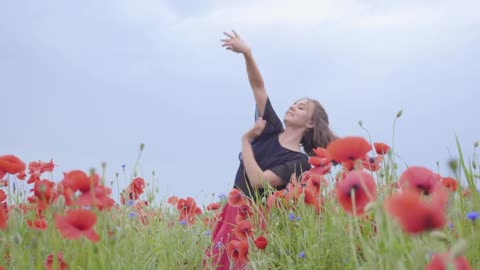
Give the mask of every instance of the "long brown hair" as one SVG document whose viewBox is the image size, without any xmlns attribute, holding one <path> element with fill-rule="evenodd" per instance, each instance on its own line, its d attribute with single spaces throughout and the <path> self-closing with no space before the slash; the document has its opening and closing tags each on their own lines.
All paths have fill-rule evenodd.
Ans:
<svg viewBox="0 0 480 270">
<path fill-rule="evenodd" d="M 324 108 L 316 99 L 305 98 L 309 101 L 313 103 L 315 108 L 312 117 L 313 127 L 306 130 L 301 141 L 304 150 L 307 155 L 312 156 L 314 155 L 313 148 L 319 147 L 326 148 L 329 143 L 338 137 L 330 130 L 329 125 L 329 121 L 328 116 Z"/>
</svg>

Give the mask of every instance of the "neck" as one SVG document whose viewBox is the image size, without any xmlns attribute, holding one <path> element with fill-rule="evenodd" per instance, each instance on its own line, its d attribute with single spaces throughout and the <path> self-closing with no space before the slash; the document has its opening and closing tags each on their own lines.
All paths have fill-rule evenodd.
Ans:
<svg viewBox="0 0 480 270">
<path fill-rule="evenodd" d="M 281 133 L 279 135 L 279 141 L 282 146 L 291 150 L 296 151 L 300 151 L 300 144 L 304 133 L 304 129 L 300 128 L 290 127 L 286 126 L 285 130 Z"/>
</svg>

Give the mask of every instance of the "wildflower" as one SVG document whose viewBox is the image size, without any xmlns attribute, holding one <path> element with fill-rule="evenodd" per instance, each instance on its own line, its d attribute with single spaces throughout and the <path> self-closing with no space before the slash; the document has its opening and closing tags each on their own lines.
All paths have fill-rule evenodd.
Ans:
<svg viewBox="0 0 480 270">
<path fill-rule="evenodd" d="M 245 220 L 249 217 L 252 216 L 253 213 L 249 205 L 245 204 L 240 206 L 237 209 L 237 215 L 235 219 L 236 221 L 236 223 L 238 223 L 243 220 Z"/>
<path fill-rule="evenodd" d="M 184 219 L 179 222 L 181 225 L 186 225 L 188 223 L 187 220 Z"/>
<path fill-rule="evenodd" d="M 36 219 L 32 221 L 33 220 L 27 220 L 27 224 L 30 228 L 38 230 L 45 230 L 47 227 L 47 222 L 46 220 L 42 218 L 43 219 Z"/>
<path fill-rule="evenodd" d="M 218 203 L 211 203 L 205 208 L 209 211 L 214 210 L 218 210 L 220 208 L 220 204 Z"/>
<path fill-rule="evenodd" d="M 244 196 L 240 190 L 236 189 L 232 189 L 228 197 L 228 204 L 234 207 L 236 207 L 246 204 Z"/>
<path fill-rule="evenodd" d="M 480 212 L 470 212 L 468 213 L 467 213 L 466 217 L 471 220 L 474 221 L 480 217 Z"/>
<path fill-rule="evenodd" d="M 360 137 L 345 137 L 340 139 L 335 140 L 328 145 L 327 149 L 330 154 L 332 160 L 340 163 L 349 161 L 353 161 L 361 158 L 365 156 L 371 149 L 370 144 L 364 138 Z"/>
<path fill-rule="evenodd" d="M 56 256 L 53 254 L 48 255 L 45 261 L 45 268 L 48 270 L 56 269 L 59 270 L 63 270 L 67 269 L 68 265 L 64 260 L 63 258 L 63 254 L 62 252 L 58 252 L 58 253 Z M 55 268 L 54 269 L 54 264 L 57 267 Z"/>
<path fill-rule="evenodd" d="M 265 249 L 268 243 L 268 241 L 263 235 L 261 236 L 260 236 L 254 240 L 254 242 L 257 248 L 260 249 Z"/>
<path fill-rule="evenodd" d="M 294 213 L 290 213 L 289 215 L 289 219 L 292 221 L 296 220 L 295 219 L 295 214 Z"/>
<path fill-rule="evenodd" d="M 71 188 L 73 192 L 79 191 L 83 192 L 87 192 L 91 189 L 92 185 L 93 187 L 98 185 L 99 181 L 99 177 L 95 174 L 90 177 L 84 172 L 79 170 L 73 170 L 67 173 L 64 173 L 64 178 L 61 183 L 67 188 Z"/>
<path fill-rule="evenodd" d="M 7 196 L 5 192 L 1 189 L 0 190 L 0 203 L 6 200 L 7 198 Z"/>
<path fill-rule="evenodd" d="M 382 156 L 370 157 L 367 154 L 362 160 L 361 158 L 362 164 L 362 166 L 366 169 L 373 172 L 374 171 L 378 171 L 381 167 L 381 162 L 383 161 L 383 157 Z"/>
<path fill-rule="evenodd" d="M 8 213 L 7 209 L 5 209 L 2 207 L 0 207 L 0 229 L 6 229 L 7 227 Z"/>
<path fill-rule="evenodd" d="M 218 195 L 219 200 L 223 201 L 223 200 L 227 199 L 227 196 L 223 193 L 222 193 Z"/>
<path fill-rule="evenodd" d="M 240 264 L 246 263 L 248 260 L 248 250 L 249 246 L 247 240 L 230 240 L 227 245 L 227 249 L 228 253 L 233 260 L 234 261 Z"/>
<path fill-rule="evenodd" d="M 96 207 L 100 210 L 112 208 L 115 202 L 110 196 L 112 192 L 110 188 L 105 186 L 99 185 L 93 188 L 93 189 L 78 196 L 77 201 L 78 204 L 84 206 Z"/>
<path fill-rule="evenodd" d="M 446 178 L 441 178 L 441 182 L 443 185 L 445 187 L 449 189 L 454 192 L 457 190 L 458 184 L 457 180 L 451 177 L 444 177 Z"/>
<path fill-rule="evenodd" d="M 447 253 L 436 253 L 435 255 L 434 253 L 430 262 L 425 268 L 425 270 L 444 270 L 448 269 L 463 270 L 470 270 L 472 269 L 465 257 L 461 256 L 456 257 L 454 258 L 451 254 Z"/>
<path fill-rule="evenodd" d="M 365 206 L 370 202 L 376 200 L 376 185 L 373 177 L 369 174 L 360 170 L 356 170 L 348 173 L 344 179 L 339 182 L 335 190 L 336 197 L 339 202 L 347 213 L 354 214 L 354 205 L 355 204 L 355 208 L 356 215 L 363 215 Z M 354 195 L 354 203 L 353 204 L 352 199 L 352 191 Z"/>
<path fill-rule="evenodd" d="M 177 205 L 179 198 L 176 196 L 171 196 L 167 199 L 167 203 L 175 206 Z"/>
<path fill-rule="evenodd" d="M 211 235 L 211 231 L 209 230 L 208 230 L 204 232 L 204 235 L 208 236 Z"/>
<path fill-rule="evenodd" d="M 131 218 L 132 219 L 137 217 L 138 215 L 138 213 L 133 211 L 128 213 L 128 218 Z"/>
<path fill-rule="evenodd" d="M 301 251 L 298 255 L 298 257 L 304 259 L 305 257 L 305 251 Z"/>
<path fill-rule="evenodd" d="M 135 203 L 135 201 L 133 200 L 127 200 L 126 203 L 126 205 L 130 207 L 134 205 Z"/>
<path fill-rule="evenodd" d="M 177 203 L 177 209 L 180 213 L 180 215 L 179 219 L 182 220 L 187 220 L 189 224 L 193 224 L 195 216 L 198 215 L 202 214 L 202 210 L 198 207 L 195 201 L 192 197 L 188 197 L 185 199 L 179 199 Z"/>
<path fill-rule="evenodd" d="M 429 230 L 442 228 L 446 222 L 445 211 L 448 195 L 444 189 L 442 189 L 432 194 L 429 201 L 425 201 L 416 191 L 408 190 L 397 193 L 392 196 L 385 201 L 385 206 L 389 214 L 393 216 L 400 224 L 403 230 L 409 233 L 414 234 Z"/>
<path fill-rule="evenodd" d="M 84 236 L 93 242 L 98 241 L 100 237 L 97 233 L 93 228 L 97 220 L 96 214 L 90 211 L 82 209 L 76 209 L 74 210 L 68 210 L 65 216 L 60 215 L 56 214 L 54 218 L 55 220 L 56 226 L 61 233 L 65 238 L 74 240 Z"/>
<path fill-rule="evenodd" d="M 13 174 L 17 174 L 25 171 L 27 165 L 23 162 L 17 157 L 13 155 L 2 155 L 4 156 L 0 156 L 0 178 L 2 178 L 3 177 L 5 173 Z"/>
<path fill-rule="evenodd" d="M 233 230 L 233 232 L 240 240 L 244 240 L 248 238 L 253 236 L 253 227 L 250 221 L 246 220 L 240 220 L 242 221 L 238 222 Z"/>
<path fill-rule="evenodd" d="M 428 195 L 434 191 L 437 186 L 438 182 L 433 172 L 426 168 L 418 166 L 411 166 L 401 174 L 399 178 L 399 183 L 402 188 L 410 189 Z"/>
<path fill-rule="evenodd" d="M 372 145 L 374 145 L 375 152 L 379 155 L 383 155 L 387 154 L 390 150 L 390 148 L 387 144 L 380 142 L 376 142 Z"/>
<path fill-rule="evenodd" d="M 52 160 L 49 162 L 44 162 L 40 161 L 36 162 L 31 162 L 28 164 L 29 174 L 35 174 L 33 173 L 41 174 L 45 172 L 52 172 L 55 166 L 56 165 L 52 162 L 54 161 Z"/>
</svg>

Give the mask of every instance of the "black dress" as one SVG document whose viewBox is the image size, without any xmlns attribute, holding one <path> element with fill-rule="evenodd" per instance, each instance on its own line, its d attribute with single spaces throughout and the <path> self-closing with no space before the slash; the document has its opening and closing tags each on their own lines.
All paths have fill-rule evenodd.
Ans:
<svg viewBox="0 0 480 270">
<path fill-rule="evenodd" d="M 270 170 L 282 179 L 282 185 L 276 187 L 277 190 L 284 189 L 289 182 L 293 173 L 298 177 L 304 172 L 309 170 L 311 166 L 308 162 L 308 156 L 303 153 L 291 150 L 284 147 L 279 143 L 278 136 L 283 130 L 282 122 L 274 111 L 269 98 L 267 98 L 263 119 L 267 121 L 266 126 L 261 135 L 256 138 L 252 141 L 252 147 L 255 158 L 259 166 L 263 171 Z M 257 193 L 259 198 L 264 194 L 264 189 L 254 189 L 251 185 L 246 174 L 243 163 L 241 152 L 239 156 L 240 164 L 235 179 L 234 187 L 240 190 L 246 195 L 251 198 L 256 199 Z"/>
</svg>

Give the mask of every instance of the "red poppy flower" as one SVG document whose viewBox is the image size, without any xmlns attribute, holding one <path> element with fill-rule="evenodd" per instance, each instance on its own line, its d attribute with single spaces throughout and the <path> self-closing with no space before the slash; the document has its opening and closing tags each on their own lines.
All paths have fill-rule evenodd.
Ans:
<svg viewBox="0 0 480 270">
<path fill-rule="evenodd" d="M 66 216 L 59 215 L 55 215 L 55 220 L 56 226 L 61 233 L 65 238 L 74 240 L 84 236 L 93 242 L 98 241 L 100 237 L 93 228 L 97 220 L 96 214 L 90 211 L 82 209 L 76 209 L 74 210 L 68 210 Z"/>
<path fill-rule="evenodd" d="M 241 241 L 236 240 L 232 240 L 228 242 L 227 247 L 227 251 L 231 258 L 237 263 L 242 264 L 248 262 L 248 250 L 249 246 L 247 240 L 239 240 Z"/>
<path fill-rule="evenodd" d="M 454 192 L 457 190 L 458 184 L 457 180 L 451 177 L 444 177 L 446 178 L 441 178 L 441 182 L 443 185 L 445 187 L 449 189 Z"/>
<path fill-rule="evenodd" d="M 316 211 L 316 212 L 318 215 L 321 211 L 323 204 L 323 199 L 320 194 L 319 191 L 317 191 L 311 188 L 305 188 L 304 191 L 304 201 L 306 205 L 309 205 L 314 207 Z"/>
<path fill-rule="evenodd" d="M 52 172 L 55 166 L 56 165 L 52 162 L 54 161 L 52 160 L 49 162 L 44 162 L 40 161 L 36 162 L 30 162 L 28 166 L 29 170 L 29 174 L 31 174 L 36 173 L 41 174 L 45 172 Z"/>
<path fill-rule="evenodd" d="M 145 184 L 145 183 L 144 179 L 140 177 L 137 177 L 133 179 L 129 186 L 128 186 L 124 196 L 122 196 L 122 203 L 124 203 L 125 196 L 131 200 L 137 200 L 142 193 L 143 195 Z"/>
<path fill-rule="evenodd" d="M 328 159 L 330 161 L 331 161 L 331 157 L 329 152 L 326 148 L 318 147 L 313 149 L 315 156 Z"/>
<path fill-rule="evenodd" d="M 3 171 L 10 174 L 15 174 L 19 173 L 24 172 L 26 168 L 26 164 L 23 162 L 17 157 L 13 155 L 3 155 L 5 156 L 0 156 L 0 171 Z"/>
<path fill-rule="evenodd" d="M 265 249 L 268 243 L 268 241 L 263 235 L 261 236 L 260 236 L 256 239 L 254 241 L 255 244 L 258 249 Z"/>
<path fill-rule="evenodd" d="M 274 208 L 278 208 L 282 206 L 282 203 L 286 201 L 287 191 L 285 190 L 277 190 L 272 194 L 268 196 L 267 201 L 267 207 L 270 209 Z"/>
<path fill-rule="evenodd" d="M 34 220 L 27 220 L 27 224 L 30 228 L 38 230 L 45 230 L 47 227 L 47 221 L 44 219 L 36 219 Z"/>
<path fill-rule="evenodd" d="M 88 206 L 97 207 L 99 210 L 110 209 L 114 206 L 115 202 L 110 196 L 112 192 L 110 188 L 104 186 L 98 185 L 94 189 L 84 193 L 77 197 L 77 204 L 84 206 Z"/>
<path fill-rule="evenodd" d="M 240 190 L 236 189 L 232 189 L 228 197 L 228 203 L 229 205 L 234 207 L 238 207 L 244 204 L 246 204 L 246 201 L 244 196 Z"/>
<path fill-rule="evenodd" d="M 405 170 L 400 176 L 398 182 L 402 188 L 414 190 L 423 194 L 428 195 L 434 191 L 438 182 L 433 172 L 426 168 L 418 166 L 412 166 Z"/>
<path fill-rule="evenodd" d="M 87 174 L 80 170 L 73 170 L 67 173 L 64 173 L 64 179 L 62 180 L 62 184 L 67 188 L 71 188 L 73 192 L 79 191 L 83 192 L 87 192 L 93 187 L 98 185 L 99 179 L 98 175 L 88 176 Z"/>
<path fill-rule="evenodd" d="M 472 269 L 465 257 L 461 256 L 454 258 L 448 253 L 437 253 L 432 256 L 431 262 L 425 267 L 425 270 L 445 270 L 449 269 L 460 270 L 472 270 Z M 449 265 L 453 266 L 453 268 L 448 268 Z"/>
<path fill-rule="evenodd" d="M 175 206 L 177 205 L 179 198 L 176 196 L 171 196 L 167 199 L 167 203 Z"/>
<path fill-rule="evenodd" d="M 378 155 L 384 155 L 388 153 L 389 150 L 390 152 L 390 148 L 387 144 L 380 142 L 375 142 L 373 145 L 375 150 Z"/>
<path fill-rule="evenodd" d="M 322 171 L 322 174 L 325 174 L 329 172 L 332 166 L 330 153 L 329 153 L 327 149 L 319 147 L 316 148 L 312 150 L 315 152 L 315 156 L 310 157 L 308 162 L 315 167 L 318 171 Z"/>
<path fill-rule="evenodd" d="M 35 182 L 33 190 L 34 191 L 34 195 L 42 202 L 47 204 L 51 202 L 55 195 L 54 189 L 55 183 L 51 181 L 45 179 Z"/>
<path fill-rule="evenodd" d="M 354 214 L 354 208 L 353 201 L 355 205 L 355 211 L 357 215 L 363 215 L 365 206 L 371 201 L 374 201 L 376 198 L 376 185 L 374 180 L 372 176 L 364 171 L 359 170 L 355 170 L 348 173 L 344 179 L 339 182 L 335 190 L 336 196 L 337 199 L 347 213 Z M 352 199 L 352 190 L 354 195 L 354 202 Z"/>
<path fill-rule="evenodd" d="M 7 210 L 0 207 L 0 229 L 5 229 L 7 228 L 8 214 Z"/>
<path fill-rule="evenodd" d="M 5 192 L 1 189 L 0 190 L 0 203 L 7 199 L 7 196 Z"/>
<path fill-rule="evenodd" d="M 185 199 L 180 199 L 177 203 L 177 208 L 180 213 L 179 219 L 182 221 L 184 220 L 185 221 L 189 224 L 193 224 L 195 220 L 195 216 L 197 215 L 201 215 L 202 213 L 201 209 L 198 207 L 195 201 L 192 197 L 188 197 Z"/>
<path fill-rule="evenodd" d="M 243 205 L 238 207 L 237 210 L 237 215 L 235 219 L 236 221 L 236 223 L 238 223 L 243 220 L 245 220 L 249 217 L 253 215 L 253 213 L 249 205 L 245 204 Z"/>
<path fill-rule="evenodd" d="M 346 137 L 334 140 L 327 147 L 328 152 L 329 152 L 332 159 L 333 160 L 339 163 L 356 160 L 362 158 L 372 149 L 370 144 L 364 138 L 360 137 L 355 137 Z"/>
<path fill-rule="evenodd" d="M 301 183 L 308 189 L 312 189 L 318 192 L 328 186 L 328 181 L 327 181 L 322 173 L 315 170 L 318 168 L 314 168 L 302 174 L 302 178 Z"/>
<path fill-rule="evenodd" d="M 400 224 L 403 230 L 408 233 L 415 234 L 434 229 L 440 229 L 446 224 L 445 210 L 446 202 L 448 198 L 445 189 L 442 188 L 432 194 L 428 201 L 425 201 L 423 197 L 419 196 L 418 192 L 411 190 L 406 190 L 396 193 L 385 201 L 385 206 L 388 213 L 394 217 Z"/>
<path fill-rule="evenodd" d="M 67 269 L 68 265 L 64 260 L 63 258 L 63 254 L 62 252 L 58 252 L 58 253 L 56 256 L 53 254 L 48 255 L 45 261 L 45 268 L 48 270 L 56 269 L 57 270 L 63 270 Z M 54 269 L 54 265 L 56 266 Z"/>
<path fill-rule="evenodd" d="M 362 161 L 363 168 L 364 168 L 372 172 L 377 171 L 381 168 L 381 164 L 383 160 L 383 158 L 382 156 L 370 157 L 367 155 Z"/>
<path fill-rule="evenodd" d="M 206 208 L 208 211 L 217 210 L 220 208 L 220 204 L 216 202 L 217 203 L 210 203 L 209 206 L 208 204 Z"/>
<path fill-rule="evenodd" d="M 233 230 L 234 234 L 239 238 L 237 239 L 243 240 L 253 237 L 253 227 L 250 221 L 246 220 L 240 220 L 236 225 L 234 229 Z"/>
</svg>

